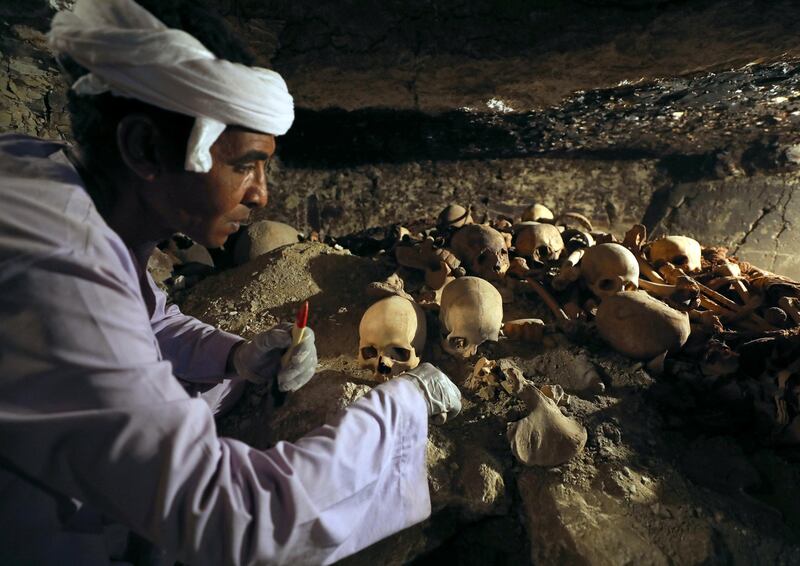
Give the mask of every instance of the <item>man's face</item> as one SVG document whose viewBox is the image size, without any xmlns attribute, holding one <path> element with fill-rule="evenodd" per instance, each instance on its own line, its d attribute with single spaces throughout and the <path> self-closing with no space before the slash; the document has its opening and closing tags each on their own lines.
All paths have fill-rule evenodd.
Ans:
<svg viewBox="0 0 800 566">
<path fill-rule="evenodd" d="M 222 246 L 229 236 L 237 231 L 242 223 L 246 223 L 253 208 L 263 208 L 267 202 L 267 167 L 276 147 L 274 136 L 242 129 L 228 127 L 211 147 L 213 163 L 211 170 L 205 174 L 176 171 L 166 179 L 169 198 L 162 212 L 166 217 L 171 231 L 184 233 L 200 244 L 213 248 Z"/>
</svg>

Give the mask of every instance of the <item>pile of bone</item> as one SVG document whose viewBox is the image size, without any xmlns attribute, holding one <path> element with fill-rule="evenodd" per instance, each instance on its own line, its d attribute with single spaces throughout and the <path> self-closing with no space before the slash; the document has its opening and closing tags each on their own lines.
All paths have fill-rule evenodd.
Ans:
<svg viewBox="0 0 800 566">
<path fill-rule="evenodd" d="M 726 249 L 706 248 L 687 236 L 668 236 L 648 242 L 644 227 L 636 224 L 619 243 L 613 235 L 595 231 L 589 219 L 572 211 L 557 216 L 538 203 L 525 210 L 519 219 L 503 217 L 477 224 L 467 209 L 453 204 L 441 212 L 434 227 L 415 233 L 400 227 L 391 250 L 399 270 L 389 281 L 374 284 L 390 293 L 367 308 L 360 325 L 359 363 L 385 380 L 419 365 L 427 340 L 425 311 L 438 312 L 442 352 L 465 361 L 474 358 L 484 342 L 502 339 L 539 343 L 547 333 L 589 326 L 616 351 L 642 363 L 655 372 L 663 371 L 666 357 L 690 356 L 708 377 L 732 376 L 739 370 L 736 347 L 748 341 L 800 335 L 800 284 L 727 257 Z M 525 464 L 556 465 L 579 453 L 586 439 L 585 429 L 556 409 L 561 395 L 539 389 L 519 375 L 513 379 L 500 378 L 499 389 L 523 399 L 532 411 L 528 421 L 509 424 L 509 435 L 515 455 Z M 783 374 L 775 410 L 776 426 L 795 429 L 800 436 L 800 387 L 796 376 Z M 503 306 L 519 297 L 537 296 L 554 316 L 549 322 L 536 318 L 504 320 Z M 483 358 L 464 387 L 475 391 L 486 386 L 485 379 L 497 379 L 497 372 L 486 371 Z M 403 272 L 415 271 L 425 284 L 411 294 L 405 290 Z M 539 453 L 558 445 L 557 455 Z"/>
</svg>

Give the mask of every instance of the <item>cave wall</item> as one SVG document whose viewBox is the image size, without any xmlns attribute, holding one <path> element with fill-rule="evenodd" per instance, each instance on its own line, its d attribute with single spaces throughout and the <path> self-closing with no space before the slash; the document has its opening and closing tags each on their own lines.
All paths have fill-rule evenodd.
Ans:
<svg viewBox="0 0 800 566">
<path fill-rule="evenodd" d="M 47 46 L 45 31 L 53 9 L 48 5 L 36 6 L 36 1 L 24 6 L 20 3 L 4 2 L 0 4 L 0 92 L 0 132 L 18 132 L 46 138 L 64 139 L 69 134 L 69 120 L 66 110 L 66 82 L 62 77 L 60 71 Z"/>
<path fill-rule="evenodd" d="M 512 215 L 535 200 L 560 211 L 578 210 L 598 226 L 621 235 L 632 223 L 643 221 L 653 233 L 684 233 L 708 245 L 725 245 L 759 266 L 800 279 L 793 198 L 800 159 L 800 7 L 790 1 L 653 1 L 585 2 L 545 0 L 505 3 L 456 1 L 379 3 L 362 0 L 333 3 L 221 0 L 220 10 L 257 53 L 261 64 L 273 66 L 286 77 L 299 111 L 294 128 L 279 141 L 279 156 L 271 178 L 270 206 L 259 215 L 336 236 L 375 226 L 433 217 L 449 201 L 472 206 L 479 216 Z M 45 137 L 68 138 L 64 82 L 46 46 L 45 34 L 53 10 L 69 2 L 1 0 L 0 131 L 17 131 Z"/>
<path fill-rule="evenodd" d="M 284 218 L 299 226 L 318 223 L 327 234 L 339 235 L 379 226 L 434 218 L 448 203 L 457 202 L 472 206 L 477 217 L 514 216 L 533 202 L 540 202 L 557 211 L 578 211 L 591 218 L 598 228 L 621 232 L 643 217 L 653 189 L 660 182 L 655 160 L 578 160 L 547 158 L 526 159 L 520 158 L 453 161 L 426 161 L 397 164 L 377 164 L 335 169 L 282 168 L 276 172 L 269 206 L 258 215 Z M 320 220 L 313 218 L 315 202 Z"/>
</svg>

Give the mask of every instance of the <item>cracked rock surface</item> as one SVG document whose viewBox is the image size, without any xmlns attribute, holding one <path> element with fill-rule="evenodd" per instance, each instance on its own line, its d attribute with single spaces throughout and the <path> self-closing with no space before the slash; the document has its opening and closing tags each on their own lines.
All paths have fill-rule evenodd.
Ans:
<svg viewBox="0 0 800 566">
<path fill-rule="evenodd" d="M 663 216 L 653 227 L 664 233 L 681 234 L 698 238 L 705 242 L 713 241 L 730 249 L 732 254 L 737 255 L 767 270 L 796 277 L 800 274 L 800 256 L 796 253 L 800 246 L 800 236 L 793 221 L 800 213 L 794 194 L 800 187 L 796 173 L 774 176 L 742 179 L 738 178 L 677 185 L 668 195 L 669 202 Z M 738 203 L 733 208 L 730 203 Z"/>
</svg>

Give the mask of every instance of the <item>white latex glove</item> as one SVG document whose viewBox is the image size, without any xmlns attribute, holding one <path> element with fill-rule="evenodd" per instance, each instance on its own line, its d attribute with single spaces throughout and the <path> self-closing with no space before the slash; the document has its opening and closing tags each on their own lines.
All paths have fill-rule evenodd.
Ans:
<svg viewBox="0 0 800 566">
<path fill-rule="evenodd" d="M 397 376 L 397 378 L 407 379 L 416 385 L 422 393 L 428 408 L 429 417 L 436 417 L 440 422 L 444 422 L 447 418 L 452 418 L 458 415 L 461 410 L 461 394 L 457 386 L 449 379 L 447 375 L 431 364 L 426 362 L 421 364 L 413 370 L 409 370 Z"/>
<path fill-rule="evenodd" d="M 281 368 L 281 358 L 292 343 L 292 324 L 285 321 L 241 344 L 234 354 L 233 363 L 237 373 L 245 379 L 260 384 L 277 378 L 278 389 L 283 392 L 295 391 L 307 383 L 315 373 L 317 359 L 314 332 L 306 326 L 302 341 L 293 349 L 290 357 L 285 365 Z"/>
</svg>

